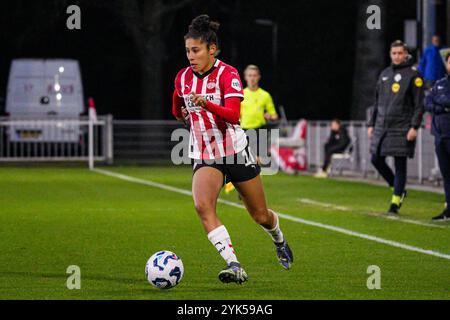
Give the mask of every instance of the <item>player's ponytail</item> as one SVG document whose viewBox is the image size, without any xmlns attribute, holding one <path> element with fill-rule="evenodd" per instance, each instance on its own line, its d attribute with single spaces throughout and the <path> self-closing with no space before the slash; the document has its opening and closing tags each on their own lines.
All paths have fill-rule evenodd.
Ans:
<svg viewBox="0 0 450 320">
<path fill-rule="evenodd" d="M 210 17 L 206 14 L 202 14 L 193 19 L 189 27 L 188 33 L 184 37 L 185 40 L 189 38 L 200 39 L 207 44 L 208 48 L 211 44 L 215 44 L 218 48 L 218 41 L 217 32 L 219 28 L 220 24 L 215 21 L 211 21 Z"/>
</svg>

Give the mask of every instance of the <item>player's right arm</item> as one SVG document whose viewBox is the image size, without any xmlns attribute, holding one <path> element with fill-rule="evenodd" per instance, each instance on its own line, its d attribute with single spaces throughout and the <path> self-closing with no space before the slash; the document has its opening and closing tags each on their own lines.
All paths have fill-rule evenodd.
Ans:
<svg viewBox="0 0 450 320">
<path fill-rule="evenodd" d="M 186 69 L 182 69 L 177 75 L 175 79 L 174 86 L 175 87 L 172 98 L 172 113 L 177 120 L 184 123 L 186 125 L 189 119 L 189 114 L 185 107 L 184 103 L 184 99 L 182 97 L 181 79 L 180 79 L 182 72 Z"/>
<path fill-rule="evenodd" d="M 184 122 L 183 111 L 184 106 L 184 102 L 182 98 L 178 96 L 177 90 L 175 89 L 173 93 L 172 102 L 172 113 L 177 120 L 183 122 Z"/>
</svg>

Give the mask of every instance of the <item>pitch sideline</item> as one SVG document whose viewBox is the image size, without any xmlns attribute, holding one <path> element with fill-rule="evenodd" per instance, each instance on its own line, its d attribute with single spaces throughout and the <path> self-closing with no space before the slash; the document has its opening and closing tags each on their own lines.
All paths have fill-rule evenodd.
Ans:
<svg viewBox="0 0 450 320">
<path fill-rule="evenodd" d="M 421 248 L 386 239 L 362 233 L 357 232 L 343 228 L 308 220 L 278 212 L 279 217 L 295 222 L 328 230 L 380 243 L 405 250 L 424 254 L 450 260 L 450 255 L 435 251 Z M 94 168 L 92 171 L 112 177 L 131 182 L 159 188 L 165 190 L 182 194 L 189 196 L 192 196 L 192 192 L 187 190 L 160 183 L 133 177 L 126 175 L 106 170 Z M 217 202 L 242 209 L 246 207 L 237 203 L 219 198 Z"/>
<path fill-rule="evenodd" d="M 446 227 L 444 226 L 428 223 L 423 222 L 416 220 L 404 218 L 396 216 L 389 216 L 379 213 L 374 212 L 370 213 L 363 212 L 361 209 L 361 213 L 368 216 L 372 216 L 385 219 L 390 220 L 406 223 L 413 224 L 430 227 L 437 228 L 445 229 Z M 318 206 L 330 209 L 359 214 L 359 211 L 351 208 L 347 207 L 340 206 L 329 203 L 321 202 L 314 200 L 306 198 L 299 198 L 298 200 L 303 204 Z"/>
</svg>

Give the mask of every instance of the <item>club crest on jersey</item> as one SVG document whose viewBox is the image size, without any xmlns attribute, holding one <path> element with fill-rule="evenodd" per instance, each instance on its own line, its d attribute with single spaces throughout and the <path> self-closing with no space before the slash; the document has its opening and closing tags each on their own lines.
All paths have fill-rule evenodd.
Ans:
<svg viewBox="0 0 450 320">
<path fill-rule="evenodd" d="M 241 86 L 239 80 L 235 78 L 233 79 L 232 80 L 231 84 L 232 88 L 233 88 L 238 91 L 242 90 L 241 89 Z"/>
<path fill-rule="evenodd" d="M 212 80 L 208 81 L 207 86 L 206 84 L 207 89 L 214 89 L 216 85 L 215 80 Z"/>
<path fill-rule="evenodd" d="M 397 82 L 399 82 L 402 78 L 401 74 L 399 73 L 395 75 L 394 80 Z"/>
</svg>

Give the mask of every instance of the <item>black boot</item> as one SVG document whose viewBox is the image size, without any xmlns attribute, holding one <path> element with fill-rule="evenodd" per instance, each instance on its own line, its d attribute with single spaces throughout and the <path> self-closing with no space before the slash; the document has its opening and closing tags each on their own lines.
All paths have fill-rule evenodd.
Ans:
<svg viewBox="0 0 450 320">
<path fill-rule="evenodd" d="M 450 220 L 450 209 L 448 208 L 446 208 L 442 213 L 437 216 L 433 217 L 432 220 L 435 221 L 443 221 Z"/>
<path fill-rule="evenodd" d="M 387 213 L 388 214 L 394 215 L 398 214 L 399 208 L 399 206 L 397 204 L 391 203 L 390 207 Z"/>
</svg>

